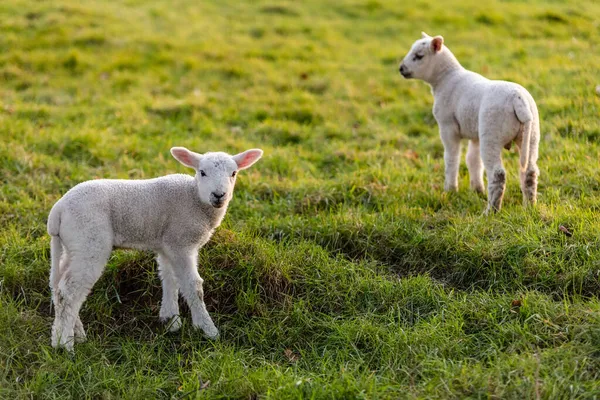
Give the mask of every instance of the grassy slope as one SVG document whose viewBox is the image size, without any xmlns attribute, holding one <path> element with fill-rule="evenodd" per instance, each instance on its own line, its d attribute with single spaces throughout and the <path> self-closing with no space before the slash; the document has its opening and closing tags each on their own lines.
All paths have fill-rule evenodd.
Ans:
<svg viewBox="0 0 600 400">
<path fill-rule="evenodd" d="M 454 0 L 431 5 L 424 1 L 373 1 L 297 2 L 177 1 L 171 2 L 115 1 L 83 5 L 67 1 L 34 2 L 14 0 L 0 5 L 0 397 L 83 396 L 112 398 L 153 396 L 366 398 L 429 397 L 589 397 L 600 392 L 600 269 L 599 98 L 593 91 L 598 82 L 600 5 L 592 1 L 550 2 L 486 2 Z M 49 240 L 45 232 L 46 215 L 54 202 L 73 184 L 96 177 L 145 178 L 185 170 L 167 154 L 172 145 L 233 152 L 260 145 L 267 155 L 259 164 L 242 174 L 227 219 L 199 258 L 208 305 L 223 338 L 214 344 L 186 325 L 179 334 L 167 334 L 157 322 L 160 286 L 151 254 L 117 251 L 81 313 L 91 339 L 72 355 L 50 349 Z M 519 81 L 536 97 L 542 118 L 540 205 L 524 211 L 518 187 L 516 154 L 505 152 L 509 179 L 504 212 L 486 219 L 481 214 L 486 200 L 469 191 L 465 166 L 461 167 L 460 193 L 444 194 L 442 148 L 431 112 L 432 97 L 424 83 L 400 79 L 396 65 L 422 30 L 443 36 L 465 66 L 494 78 Z M 558 230 L 565 224 L 575 235 L 567 237 Z"/>
</svg>

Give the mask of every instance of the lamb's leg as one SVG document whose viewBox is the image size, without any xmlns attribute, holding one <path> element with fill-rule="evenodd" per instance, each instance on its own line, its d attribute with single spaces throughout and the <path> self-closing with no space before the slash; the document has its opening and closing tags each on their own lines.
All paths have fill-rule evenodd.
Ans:
<svg viewBox="0 0 600 400">
<path fill-rule="evenodd" d="M 499 211 L 501 208 L 506 182 L 506 172 L 503 166 L 501 157 L 502 145 L 494 142 L 485 140 L 482 136 L 480 148 L 481 156 L 486 172 L 488 179 L 488 205 L 485 211 L 485 215 L 491 212 Z"/>
<path fill-rule="evenodd" d="M 526 171 L 521 173 L 521 188 L 523 195 L 524 204 L 536 204 L 537 200 L 537 187 L 539 174 L 539 170 L 537 165 L 532 165 L 530 164 Z"/>
<path fill-rule="evenodd" d="M 74 338 L 76 343 L 82 343 L 86 341 L 86 335 L 85 330 L 82 323 L 79 315 L 77 315 L 74 326 Z"/>
<path fill-rule="evenodd" d="M 74 332 L 75 342 L 80 343 L 85 342 L 86 338 L 86 334 L 83 325 L 79 316 L 76 317 L 74 328 Z M 64 252 L 62 257 L 60 263 L 59 273 L 67 270 L 70 262 L 67 252 Z M 57 294 L 53 290 L 52 296 L 53 306 L 56 307 L 59 302 Z M 50 280 L 54 281 L 53 277 L 51 276 Z"/>
<path fill-rule="evenodd" d="M 157 258 L 163 293 L 159 316 L 161 321 L 168 324 L 168 329 L 173 332 L 179 330 L 182 324 L 179 312 L 178 298 L 179 288 L 172 266 L 168 263 L 167 258 L 163 255 L 159 254 Z"/>
<path fill-rule="evenodd" d="M 471 140 L 470 139 L 466 156 L 466 163 L 469 171 L 470 179 L 470 187 L 475 191 L 480 193 L 484 193 L 483 170 L 483 166 L 480 151 L 479 141 Z"/>
<path fill-rule="evenodd" d="M 523 196 L 523 201 L 525 205 L 530 204 L 535 204 L 537 201 L 537 189 L 539 173 L 539 169 L 537 165 L 539 138 L 539 133 L 535 132 L 532 132 L 533 136 L 529 147 L 529 158 L 527 167 L 525 171 L 521 170 L 520 177 L 521 189 Z"/>
<path fill-rule="evenodd" d="M 458 191 L 458 175 L 460 160 L 460 152 L 461 148 L 460 139 L 454 126 L 444 126 L 440 125 L 440 134 L 444 147 L 445 177 L 445 182 L 444 189 L 447 191 Z"/>
<path fill-rule="evenodd" d="M 110 247 L 102 249 L 91 249 L 76 252 L 70 259 L 68 267 L 63 273 L 54 296 L 55 308 L 55 320 L 52 333 L 52 347 L 63 347 L 70 351 L 72 350 L 76 330 L 78 335 L 85 334 L 79 316 L 80 308 L 94 285 L 101 275 L 110 253 Z"/>
<path fill-rule="evenodd" d="M 192 320 L 194 327 L 202 329 L 207 336 L 214 339 L 218 338 L 219 333 L 207 311 L 203 297 L 203 281 L 197 270 L 197 249 L 171 249 L 165 253 L 178 281 L 180 290 L 188 305 L 191 311 L 192 316 Z"/>
</svg>

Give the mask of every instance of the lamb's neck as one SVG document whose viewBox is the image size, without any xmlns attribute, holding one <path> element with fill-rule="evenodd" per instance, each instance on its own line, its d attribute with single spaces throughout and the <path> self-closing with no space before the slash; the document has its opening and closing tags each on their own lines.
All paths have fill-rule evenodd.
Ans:
<svg viewBox="0 0 600 400">
<path fill-rule="evenodd" d="M 217 228 L 221 223 L 226 213 L 228 205 L 226 204 L 220 208 L 216 208 L 210 205 L 202 204 L 201 207 L 202 212 L 206 217 L 207 223 L 211 229 Z"/>
<path fill-rule="evenodd" d="M 453 54 L 448 48 L 444 47 L 441 53 L 438 55 L 440 58 L 432 76 L 428 81 L 432 88 L 434 93 L 453 75 L 465 70 Z"/>
</svg>

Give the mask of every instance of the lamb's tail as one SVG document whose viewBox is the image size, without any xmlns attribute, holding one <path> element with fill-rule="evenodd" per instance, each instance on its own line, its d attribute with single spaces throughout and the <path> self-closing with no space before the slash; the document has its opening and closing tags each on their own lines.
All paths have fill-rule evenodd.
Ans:
<svg viewBox="0 0 600 400">
<path fill-rule="evenodd" d="M 51 236 L 51 260 L 50 283 L 50 287 L 53 293 L 56 291 L 61 277 L 60 262 L 63 251 L 62 241 L 59 235 L 60 227 L 60 210 L 55 206 L 51 211 L 49 215 L 47 228 L 48 232 Z"/>
<path fill-rule="evenodd" d="M 513 105 L 517 119 L 521 122 L 520 135 L 522 139 L 520 151 L 520 164 L 522 172 L 526 171 L 529 163 L 531 135 L 533 127 L 533 115 L 528 102 L 521 94 L 517 94 L 514 98 Z"/>
</svg>

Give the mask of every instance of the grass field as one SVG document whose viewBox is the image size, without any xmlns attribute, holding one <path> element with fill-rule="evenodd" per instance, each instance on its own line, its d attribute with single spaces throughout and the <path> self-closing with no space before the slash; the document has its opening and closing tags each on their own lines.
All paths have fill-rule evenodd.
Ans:
<svg viewBox="0 0 600 400">
<path fill-rule="evenodd" d="M 0 1 L 0 398 L 8 398 L 358 398 L 600 398 L 600 98 L 595 91 L 600 82 L 600 2 L 589 0 L 539 2 L 452 0 L 442 2 L 377 0 L 303 1 L 96 1 Z M 170 334 L 158 323 L 161 289 L 152 254 L 117 250 L 81 312 L 90 339 L 72 354 L 50 348 L 49 241 L 45 222 L 52 204 L 75 183 L 95 178 L 148 178 L 187 170 L 168 154 L 174 144 L 200 151 L 223 150 L 232 153 L 259 146 L 266 152 L 262 161 L 241 174 L 227 218 L 199 257 L 208 308 L 221 332 L 221 340 L 214 343 L 192 329 L 186 307 L 183 330 Z M 524 210 L 518 183 L 518 159 L 514 150 L 504 152 L 508 181 L 503 212 L 484 218 L 485 198 L 470 191 L 463 162 L 459 193 L 443 193 L 443 149 L 431 111 L 433 99 L 425 83 L 401 79 L 397 65 L 421 31 L 442 35 L 464 66 L 492 78 L 518 81 L 535 96 L 541 115 L 539 206 Z"/>
</svg>

